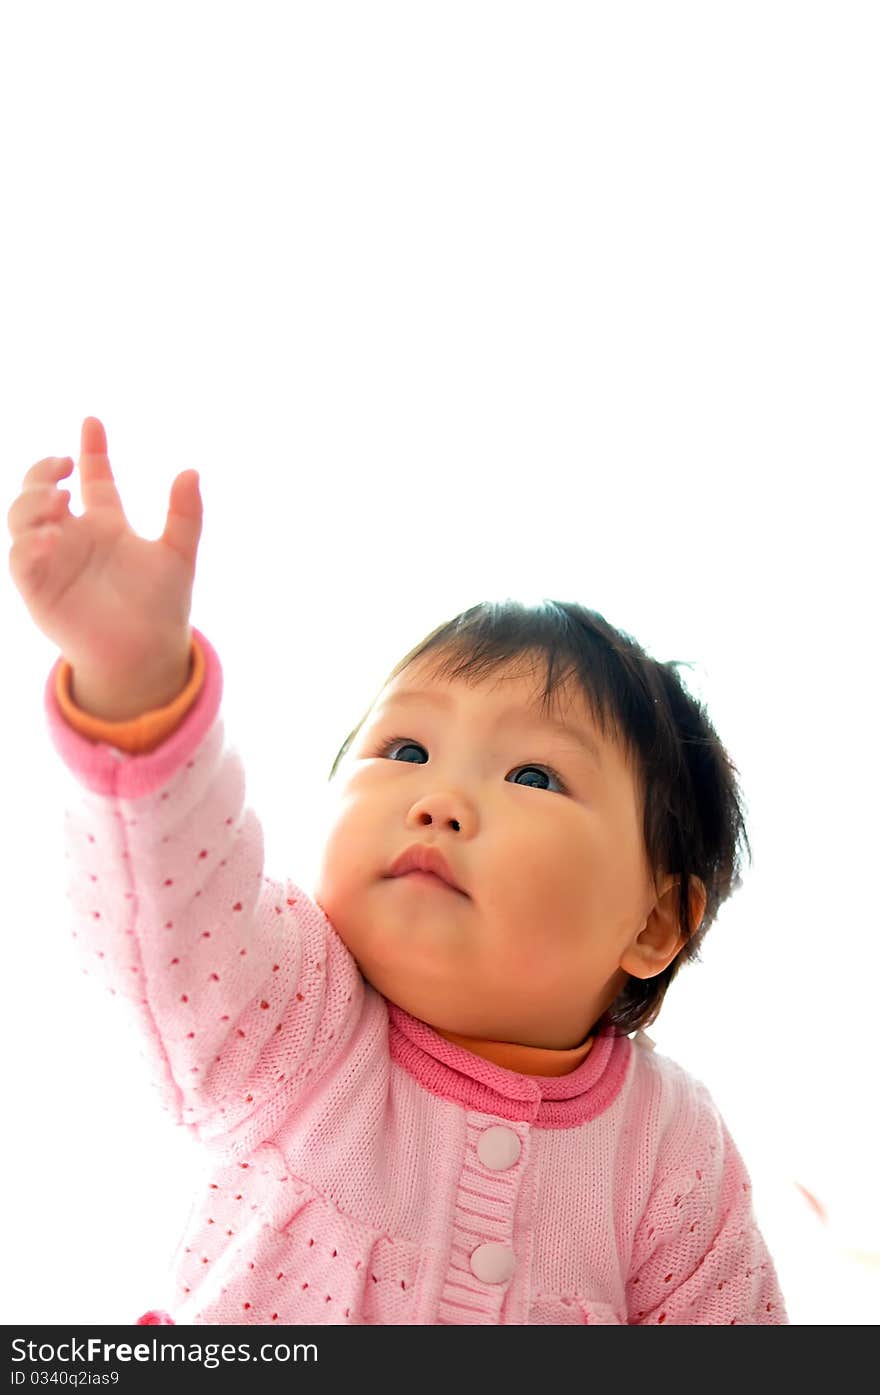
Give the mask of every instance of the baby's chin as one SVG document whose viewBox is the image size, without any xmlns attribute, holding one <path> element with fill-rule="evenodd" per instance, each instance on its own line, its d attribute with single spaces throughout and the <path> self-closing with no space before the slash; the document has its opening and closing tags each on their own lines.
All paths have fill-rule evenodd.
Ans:
<svg viewBox="0 0 880 1395">
<path fill-rule="evenodd" d="M 347 936 L 343 925 L 340 937 L 350 952 L 364 978 L 382 994 L 414 1014 L 428 1020 L 427 1014 L 461 1001 L 463 983 L 475 981 L 474 964 L 462 962 L 462 957 L 448 940 L 439 938 L 436 932 L 427 928 L 419 933 L 401 930 L 374 936 L 357 933 Z"/>
</svg>

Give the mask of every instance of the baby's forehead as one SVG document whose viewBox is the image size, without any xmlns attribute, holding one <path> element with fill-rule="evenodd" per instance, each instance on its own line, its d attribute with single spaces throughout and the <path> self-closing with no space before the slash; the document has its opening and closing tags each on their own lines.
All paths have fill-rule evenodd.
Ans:
<svg viewBox="0 0 880 1395">
<path fill-rule="evenodd" d="M 522 710 L 524 714 L 537 718 L 546 717 L 561 720 L 581 721 L 591 726 L 595 725 L 595 713 L 580 684 L 570 676 L 554 685 L 552 693 L 546 694 L 546 662 L 541 660 L 525 661 L 521 659 L 504 663 L 485 673 L 470 671 L 456 675 L 438 669 L 438 661 L 435 657 L 414 661 L 384 686 L 376 700 L 374 708 L 384 707 L 394 698 L 405 698 L 415 704 L 416 697 L 437 693 L 453 696 L 457 693 L 466 694 L 472 706 L 484 701 L 487 707 Z"/>
</svg>

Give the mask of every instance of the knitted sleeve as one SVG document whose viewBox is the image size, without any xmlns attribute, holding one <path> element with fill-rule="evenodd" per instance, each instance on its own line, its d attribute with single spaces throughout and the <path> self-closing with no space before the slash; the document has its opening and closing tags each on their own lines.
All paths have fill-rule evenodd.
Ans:
<svg viewBox="0 0 880 1395">
<path fill-rule="evenodd" d="M 75 780 L 64 819 L 73 933 L 83 970 L 116 998 L 139 1032 L 161 1100 L 176 1121 L 238 1155 L 264 1139 L 349 1038 L 363 997 L 363 981 L 352 957 L 315 902 L 296 884 L 265 875 L 262 825 L 246 803 L 244 771 L 239 753 L 227 744 L 219 711 L 223 676 L 218 657 L 202 633 L 194 631 L 197 648 L 192 691 L 174 720 L 156 715 L 140 720 L 133 753 L 124 749 L 123 724 L 113 724 L 112 743 L 101 739 L 100 723 L 85 733 L 58 700 L 58 668 L 50 674 L 45 697 L 52 739 Z"/>
<path fill-rule="evenodd" d="M 692 1128 L 677 1132 L 672 1163 L 652 1193 L 634 1237 L 632 1265 L 626 1291 L 630 1325 L 777 1325 L 789 1323 L 775 1268 L 755 1218 L 750 1180 L 745 1165 L 715 1104 L 704 1085 L 693 1079 L 696 1109 Z"/>
</svg>

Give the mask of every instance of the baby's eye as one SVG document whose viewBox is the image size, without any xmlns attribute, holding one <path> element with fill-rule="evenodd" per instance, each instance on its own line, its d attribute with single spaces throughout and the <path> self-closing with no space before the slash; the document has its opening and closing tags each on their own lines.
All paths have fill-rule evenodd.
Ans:
<svg viewBox="0 0 880 1395">
<path fill-rule="evenodd" d="M 404 749 L 413 749 L 426 750 L 420 744 L 408 741 L 404 738 L 396 737 L 398 738 L 391 738 L 382 744 L 378 753 L 381 757 L 389 754 L 392 748 L 398 745 L 402 745 Z M 420 763 L 411 760 L 408 757 L 404 759 L 409 763 Z"/>
<path fill-rule="evenodd" d="M 383 742 L 377 754 L 381 756 L 388 756 L 394 748 L 399 747 L 403 750 L 420 750 L 426 752 L 426 748 L 420 744 L 401 737 L 394 737 Z M 552 767 L 546 764 L 538 765 L 528 764 L 514 767 L 514 770 L 546 772 L 558 783 L 563 793 L 568 793 L 565 783 L 557 771 Z M 405 763 L 424 763 L 412 760 L 408 757 L 403 757 Z M 524 785 L 529 788 L 546 788 L 539 785 Z"/>
</svg>

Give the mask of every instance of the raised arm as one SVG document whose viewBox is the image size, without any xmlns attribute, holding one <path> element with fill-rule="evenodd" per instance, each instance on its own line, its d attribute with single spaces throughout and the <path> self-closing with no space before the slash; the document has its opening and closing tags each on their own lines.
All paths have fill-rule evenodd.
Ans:
<svg viewBox="0 0 880 1395">
<path fill-rule="evenodd" d="M 244 1145 L 266 1135 L 283 1099 L 287 1110 L 336 1049 L 343 1050 L 363 996 L 363 981 L 353 960 L 317 905 L 300 887 L 265 875 L 261 823 L 246 803 L 245 775 L 237 750 L 227 747 L 219 711 L 222 677 L 218 658 L 206 636 L 194 630 L 194 687 L 202 683 L 190 708 L 166 740 L 147 753 L 134 756 L 79 734 L 61 709 L 57 695 L 61 674 L 55 669 L 46 688 L 52 738 L 73 773 L 90 791 L 85 799 L 73 799 L 65 820 L 65 841 L 70 864 L 68 895 L 75 914 L 72 927 L 83 969 L 126 1005 L 145 1044 L 162 1101 L 175 1120 L 193 1128 L 205 1142 L 228 1134 Z"/>
<path fill-rule="evenodd" d="M 267 1127 L 281 1094 L 288 1103 L 344 1041 L 362 994 L 362 981 L 352 959 L 318 907 L 296 886 L 271 881 L 264 873 L 262 827 L 246 805 L 241 759 L 226 746 L 219 709 L 223 681 L 219 660 L 205 637 L 188 625 L 192 575 L 201 522 L 196 483 L 175 483 L 166 531 L 156 543 L 137 538 L 124 519 L 99 422 L 90 417 L 83 425 L 81 467 L 86 512 L 77 519 L 54 501 L 48 481 L 65 474 L 65 461 L 42 461 L 27 474 L 25 489 L 10 511 L 11 570 L 37 624 L 64 650 L 47 683 L 46 702 L 52 738 L 79 785 L 65 824 L 75 935 L 83 967 L 131 1010 L 145 1041 L 164 1103 L 174 1117 L 208 1139 L 231 1134 L 236 1141 Z M 129 740 L 149 719 L 159 737 L 147 745 Z"/>
</svg>

